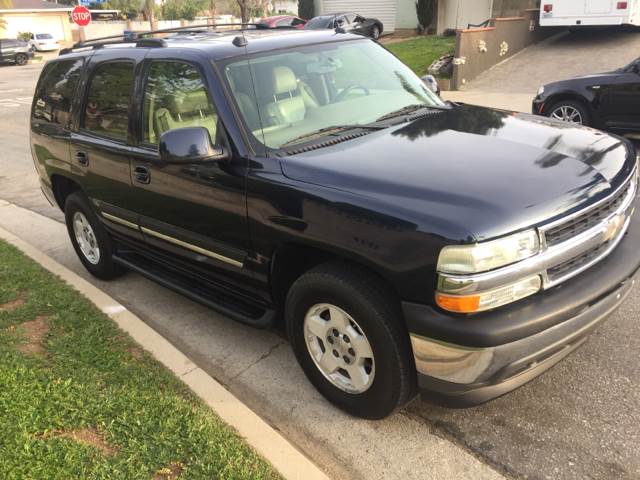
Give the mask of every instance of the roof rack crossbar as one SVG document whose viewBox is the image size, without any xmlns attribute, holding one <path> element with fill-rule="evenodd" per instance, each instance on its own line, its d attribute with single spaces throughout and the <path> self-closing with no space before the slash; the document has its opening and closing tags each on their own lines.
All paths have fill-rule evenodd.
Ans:
<svg viewBox="0 0 640 480">
<path fill-rule="evenodd" d="M 196 29 L 207 29 L 199 32 L 204 32 L 214 30 L 218 27 L 229 27 L 233 26 L 242 27 L 253 27 L 256 29 L 269 28 L 262 24 L 254 23 L 223 23 L 221 24 L 202 24 L 179 27 L 175 27 L 164 29 L 151 30 L 139 32 L 129 32 L 118 35 L 114 35 L 90 39 L 77 42 L 71 48 L 66 50 L 70 50 L 90 47 L 97 43 L 103 45 L 118 43 L 134 43 L 138 40 L 149 35 L 167 33 L 173 33 L 183 31 L 188 31 Z M 117 39 L 120 41 L 108 42 Z M 241 28 L 238 30 L 244 30 L 247 28 Z"/>
</svg>

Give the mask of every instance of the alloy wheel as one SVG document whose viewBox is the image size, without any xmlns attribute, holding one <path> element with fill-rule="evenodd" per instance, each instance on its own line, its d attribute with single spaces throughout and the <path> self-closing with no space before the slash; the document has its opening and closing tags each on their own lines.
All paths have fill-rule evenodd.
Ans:
<svg viewBox="0 0 640 480">
<path fill-rule="evenodd" d="M 551 112 L 550 117 L 559 120 L 571 123 L 582 124 L 583 120 L 582 115 L 579 110 L 571 106 L 567 105 L 560 105 Z"/>
<path fill-rule="evenodd" d="M 73 217 L 73 229 L 77 243 L 83 255 L 91 264 L 96 265 L 100 262 L 100 250 L 98 244 L 97 239 L 93 230 L 85 215 L 81 212 L 76 212 Z"/>
<path fill-rule="evenodd" d="M 361 394 L 370 388 L 373 382 L 375 374 L 375 361 L 371 346 L 364 332 L 350 315 L 335 305 L 323 303 L 312 306 L 308 311 L 304 320 L 304 337 L 308 351 L 316 366 L 324 376 L 336 387 L 348 393 L 355 394 Z"/>
</svg>

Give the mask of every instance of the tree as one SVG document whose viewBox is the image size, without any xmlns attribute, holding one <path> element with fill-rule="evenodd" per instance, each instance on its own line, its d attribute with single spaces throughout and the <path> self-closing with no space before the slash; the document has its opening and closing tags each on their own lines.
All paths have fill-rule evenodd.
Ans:
<svg viewBox="0 0 640 480">
<path fill-rule="evenodd" d="M 0 9 L 10 9 L 12 6 L 12 0 L 0 0 Z M 5 20 L 1 17 L 0 18 L 0 30 L 4 28 L 5 24 Z"/>
<path fill-rule="evenodd" d="M 240 10 L 240 15 L 243 23 L 247 23 L 249 18 L 249 12 L 251 8 L 251 0 L 237 0 L 238 5 Z"/>
<path fill-rule="evenodd" d="M 305 19 L 310 19 L 314 17 L 314 0 L 298 0 L 298 16 Z"/>
<path fill-rule="evenodd" d="M 416 4 L 416 11 L 418 19 L 420 31 L 426 32 L 433 22 L 436 14 L 437 8 L 437 0 L 417 0 Z"/>
</svg>

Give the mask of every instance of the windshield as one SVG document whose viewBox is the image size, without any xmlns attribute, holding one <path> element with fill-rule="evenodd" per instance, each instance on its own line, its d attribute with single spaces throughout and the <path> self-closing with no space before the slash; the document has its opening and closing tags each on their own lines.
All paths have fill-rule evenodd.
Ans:
<svg viewBox="0 0 640 480">
<path fill-rule="evenodd" d="M 270 148 L 276 149 L 305 141 L 315 134 L 320 138 L 346 126 L 363 126 L 427 107 L 444 108 L 445 104 L 406 66 L 384 48 L 369 39 L 308 46 L 285 51 L 271 52 L 252 57 L 249 62 L 235 59 L 224 68 L 226 76 L 245 124 L 257 140 Z M 255 94 L 251 82 L 251 78 L 255 79 Z"/>
<path fill-rule="evenodd" d="M 36 34 L 36 39 L 42 40 L 47 39 L 53 39 L 53 38 L 51 34 L 44 33 L 46 34 Z"/>
<path fill-rule="evenodd" d="M 329 27 L 334 17 L 323 16 L 325 17 L 317 17 L 313 18 L 307 22 L 304 28 L 309 29 L 323 29 Z"/>
</svg>

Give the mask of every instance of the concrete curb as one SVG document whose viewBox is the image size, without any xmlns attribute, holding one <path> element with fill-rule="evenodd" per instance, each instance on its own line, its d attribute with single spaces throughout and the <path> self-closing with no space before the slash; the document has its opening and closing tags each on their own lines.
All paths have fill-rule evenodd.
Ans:
<svg viewBox="0 0 640 480">
<path fill-rule="evenodd" d="M 167 340 L 117 301 L 28 243 L 0 227 L 0 238 L 13 245 L 46 269 L 62 279 L 87 298 L 112 319 L 139 344 L 176 375 L 228 424 L 232 427 L 287 480 L 329 480 L 328 476 L 292 445 L 281 435 L 231 393 L 183 354 Z"/>
</svg>

